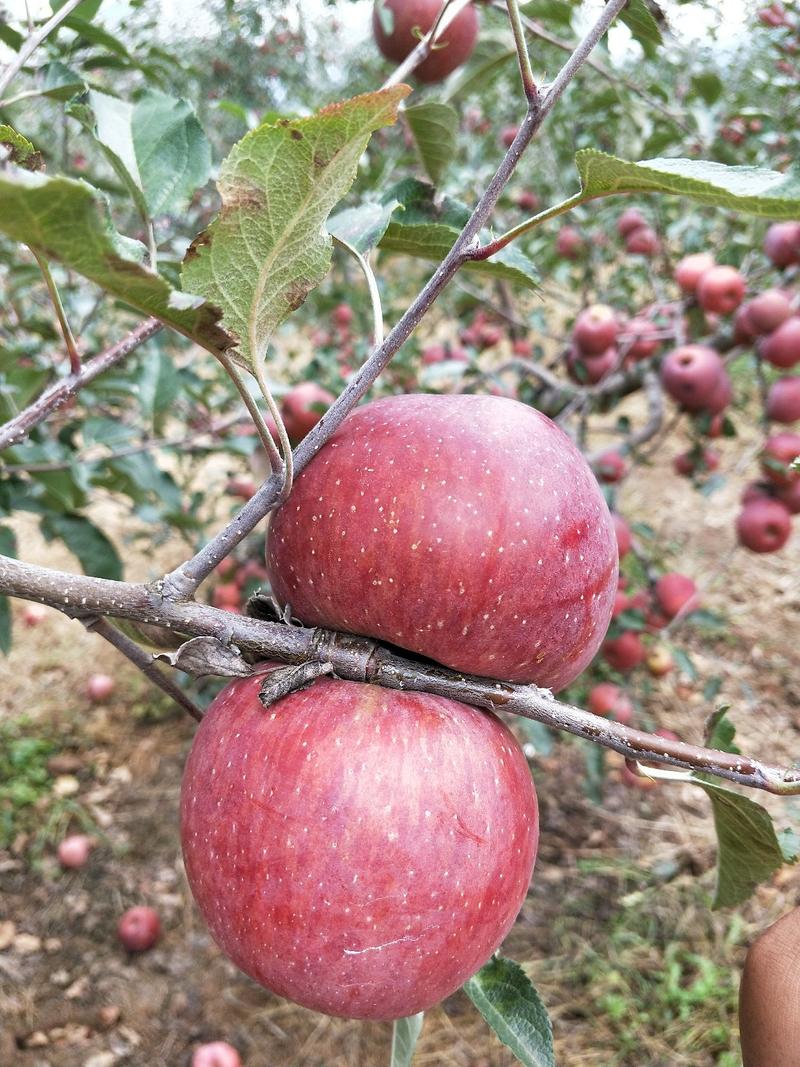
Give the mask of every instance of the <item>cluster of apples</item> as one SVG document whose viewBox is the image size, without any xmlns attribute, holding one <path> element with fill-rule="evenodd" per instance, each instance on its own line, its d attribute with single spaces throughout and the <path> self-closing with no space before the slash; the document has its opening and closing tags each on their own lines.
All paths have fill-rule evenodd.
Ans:
<svg viewBox="0 0 800 1067">
<path fill-rule="evenodd" d="M 267 583 L 267 572 L 262 562 L 253 558 L 240 558 L 232 554 L 215 567 L 215 576 L 218 580 L 213 585 L 211 593 L 211 602 L 215 607 L 237 614 L 242 614 L 249 597 L 255 590 Z"/>
<path fill-rule="evenodd" d="M 649 316 L 659 309 L 647 309 L 629 319 L 608 305 L 594 303 L 579 313 L 572 329 L 571 344 L 565 357 L 569 376 L 580 384 L 596 384 L 614 371 L 651 357 L 658 352 L 663 343 L 662 327 Z"/>
</svg>

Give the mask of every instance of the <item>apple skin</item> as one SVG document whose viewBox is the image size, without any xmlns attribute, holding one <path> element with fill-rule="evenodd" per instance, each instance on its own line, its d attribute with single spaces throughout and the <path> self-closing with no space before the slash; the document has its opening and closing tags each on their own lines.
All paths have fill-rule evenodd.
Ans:
<svg viewBox="0 0 800 1067">
<path fill-rule="evenodd" d="M 354 313 L 352 309 L 349 305 L 343 303 L 336 306 L 331 313 L 331 318 L 335 326 L 345 330 L 353 323 Z"/>
<path fill-rule="evenodd" d="M 501 143 L 505 148 L 509 148 L 518 134 L 519 126 L 505 126 L 501 131 L 500 137 Z"/>
<path fill-rule="evenodd" d="M 791 368 L 800 362 L 800 316 L 792 316 L 783 323 L 760 343 L 759 350 L 761 356 L 773 365 L 779 368 Z"/>
<path fill-rule="evenodd" d="M 375 400 L 352 413 L 297 479 L 288 501 L 272 515 L 267 542 L 267 565 L 274 595 L 306 624 L 359 633 L 390 642 L 460 671 L 557 688 L 567 686 L 593 658 L 607 629 L 617 584 L 617 543 L 608 508 L 587 463 L 571 441 L 548 417 L 516 401 L 495 396 L 406 394 Z"/>
<path fill-rule="evenodd" d="M 330 392 L 313 382 L 303 382 L 290 390 L 285 396 L 281 405 L 281 413 L 289 439 L 293 444 L 302 440 L 321 419 L 324 412 L 333 402 L 335 398 Z"/>
<path fill-rule="evenodd" d="M 654 594 L 657 602 L 663 612 L 671 620 L 682 611 L 691 610 L 696 610 L 700 602 L 697 588 L 693 580 L 687 576 L 676 572 L 671 572 L 661 576 L 656 582 L 654 588 Z"/>
<path fill-rule="evenodd" d="M 60 865 L 66 869 L 80 869 L 87 863 L 94 844 L 93 840 L 89 836 L 82 834 L 74 834 L 66 837 L 58 844 L 57 855 Z"/>
<path fill-rule="evenodd" d="M 764 251 L 775 267 L 784 268 L 800 262 L 800 222 L 779 222 L 771 225 L 767 230 L 764 241 Z"/>
<path fill-rule="evenodd" d="M 699 453 L 694 449 L 681 453 L 674 458 L 673 467 L 677 474 L 686 477 L 690 477 L 697 473 L 711 472 L 719 467 L 720 459 L 719 455 L 715 450 L 706 448 Z"/>
<path fill-rule="evenodd" d="M 109 698 L 112 694 L 115 688 L 115 680 L 110 676 L 105 674 L 97 673 L 90 676 L 87 681 L 86 692 L 89 699 L 94 703 L 101 703 Z"/>
<path fill-rule="evenodd" d="M 499 946 L 517 916 L 530 883 L 538 842 L 538 809 L 532 778 L 523 753 L 510 731 L 493 715 L 447 699 L 414 692 L 397 692 L 366 684 L 325 679 L 264 709 L 257 698 L 263 675 L 230 682 L 211 704 L 196 734 L 182 782 L 181 831 L 186 871 L 196 901 L 219 947 L 248 975 L 277 994 L 317 1011 L 349 1018 L 392 1019 L 426 1010 L 457 989 Z"/>
<path fill-rule="evenodd" d="M 556 251 L 558 255 L 565 259 L 574 260 L 579 258 L 584 252 L 586 247 L 584 239 L 577 229 L 568 225 L 562 225 L 558 232 L 556 240 Z"/>
<path fill-rule="evenodd" d="M 596 384 L 617 367 L 619 360 L 619 354 L 615 345 L 596 355 L 589 356 L 580 352 L 576 347 L 571 346 L 567 354 L 567 367 L 570 377 L 579 384 Z"/>
<path fill-rule="evenodd" d="M 622 559 L 630 550 L 632 546 L 632 533 L 628 522 L 618 513 L 614 512 L 611 516 L 617 540 L 618 552 L 619 558 Z"/>
<path fill-rule="evenodd" d="M 687 294 L 695 294 L 701 276 L 714 267 L 715 263 L 713 256 L 707 253 L 696 253 L 687 256 L 680 260 L 675 269 L 674 276 L 675 280 L 682 291 Z"/>
<path fill-rule="evenodd" d="M 619 327 L 617 316 L 613 309 L 606 305 L 596 304 L 585 309 L 578 315 L 573 328 L 572 338 L 574 342 L 585 356 L 598 356 L 603 353 L 614 344 L 617 338 Z"/>
<path fill-rule="evenodd" d="M 217 1041 L 200 1045 L 193 1054 L 191 1067 L 241 1067 L 241 1059 L 237 1050 L 227 1042 Z"/>
<path fill-rule="evenodd" d="M 122 945 L 130 952 L 145 952 L 154 946 L 161 937 L 161 925 L 159 917 L 155 910 L 146 906 L 134 906 L 125 912 L 120 919 L 117 928 L 117 935 Z"/>
<path fill-rule="evenodd" d="M 702 274 L 698 282 L 696 294 L 703 311 L 726 315 L 736 310 L 743 300 L 745 291 L 745 279 L 737 269 L 724 265 L 717 265 Z M 751 306 L 751 322 L 752 320 L 752 304 Z"/>
<path fill-rule="evenodd" d="M 791 302 L 783 291 L 774 288 L 766 290 L 752 299 L 748 305 L 748 314 L 749 322 L 759 335 L 770 333 L 783 324 L 792 314 Z"/>
<path fill-rule="evenodd" d="M 788 424 L 792 423 L 800 419 L 800 376 L 796 377 L 784 377 L 772 383 L 768 391 L 766 403 L 766 413 L 768 418 L 773 421 Z"/>
<path fill-rule="evenodd" d="M 715 349 L 702 345 L 692 344 L 683 346 L 670 352 L 665 358 L 661 368 L 661 379 L 664 389 L 675 401 L 688 410 L 693 411 L 706 410 L 709 402 L 715 395 L 725 377 L 724 365 Z"/>
<path fill-rule="evenodd" d="M 588 696 L 588 702 L 589 710 L 598 715 L 612 718 L 624 725 L 632 725 L 634 710 L 630 698 L 620 687 L 612 683 L 604 682 L 593 687 Z"/>
<path fill-rule="evenodd" d="M 758 338 L 758 332 L 755 327 L 750 318 L 750 303 L 746 302 L 739 307 L 735 313 L 733 322 L 734 328 L 734 343 L 741 345 L 747 344 Z"/>
<path fill-rule="evenodd" d="M 647 225 L 647 221 L 639 210 L 635 208 L 627 208 L 618 218 L 616 224 L 617 231 L 620 236 L 624 238 L 632 231 Z"/>
<path fill-rule="evenodd" d="M 626 354 L 627 358 L 633 361 L 638 361 L 649 358 L 658 350 L 662 343 L 661 339 L 658 335 L 660 331 L 657 325 L 644 317 L 636 316 L 629 320 L 623 329 L 623 335 L 629 337 Z"/>
<path fill-rule="evenodd" d="M 628 232 L 625 238 L 625 248 L 628 253 L 646 256 L 653 256 L 659 253 L 661 249 L 661 242 L 655 230 L 648 226 L 641 226 Z"/>
<path fill-rule="evenodd" d="M 523 190 L 518 195 L 516 199 L 517 206 L 523 211 L 531 213 L 538 211 L 541 205 L 540 197 L 534 192 L 529 190 Z"/>
<path fill-rule="evenodd" d="M 373 31 L 378 48 L 386 58 L 398 63 L 405 59 L 420 41 L 415 30 L 425 34 L 430 30 L 441 8 L 440 0 L 377 0 L 373 12 Z M 476 43 L 479 27 L 479 18 L 474 5 L 469 3 L 438 38 L 437 46 L 412 74 L 421 82 L 430 83 L 441 81 L 468 59 Z M 384 18 L 387 14 L 391 19 L 392 25 L 389 33 L 384 25 Z"/>
<path fill-rule="evenodd" d="M 787 485 L 775 487 L 775 495 L 776 499 L 786 506 L 790 513 L 794 515 L 800 513 L 800 478 Z"/>
<path fill-rule="evenodd" d="M 777 486 L 787 486 L 800 479 L 800 472 L 790 470 L 789 466 L 800 453 L 800 434 L 787 431 L 768 437 L 763 450 L 761 464 L 764 477 Z"/>
<path fill-rule="evenodd" d="M 643 662 L 646 657 L 646 650 L 639 633 L 632 631 L 627 631 L 616 638 L 607 640 L 602 647 L 602 654 L 611 667 L 622 672 L 630 671 Z"/>
<path fill-rule="evenodd" d="M 768 553 L 780 550 L 788 540 L 791 533 L 791 516 L 787 507 L 779 501 L 774 499 L 761 498 L 752 500 L 743 507 L 737 518 L 736 527 L 739 542 L 745 547 L 757 553 Z"/>
</svg>

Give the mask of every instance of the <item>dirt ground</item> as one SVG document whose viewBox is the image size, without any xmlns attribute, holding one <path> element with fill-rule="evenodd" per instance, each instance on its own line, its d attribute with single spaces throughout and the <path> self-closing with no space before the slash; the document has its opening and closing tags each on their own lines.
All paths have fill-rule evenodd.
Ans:
<svg viewBox="0 0 800 1067">
<path fill-rule="evenodd" d="M 188 1067 L 192 1049 L 203 1040 L 227 1039 L 239 1049 L 246 1067 L 374 1067 L 388 1063 L 390 1026 L 328 1019 L 281 1001 L 237 972 L 215 948 L 193 904 L 182 873 L 177 819 L 180 776 L 195 724 L 171 710 L 109 647 L 54 612 L 36 630 L 18 630 L 14 652 L 1 667 L 0 726 L 19 723 L 22 734 L 50 740 L 45 790 L 0 861 L 0 1066 L 10 1067 Z M 787 868 L 741 909 L 710 912 L 715 853 L 708 806 L 701 791 L 665 782 L 648 794 L 628 789 L 617 780 L 619 761 L 610 757 L 603 801 L 597 805 L 585 797 L 583 749 L 564 740 L 532 763 L 543 810 L 540 855 L 528 899 L 504 950 L 527 967 L 551 1012 L 560 1067 L 734 1067 L 738 1063 L 735 1006 L 738 972 L 748 940 L 797 901 L 800 873 Z M 709 705 L 702 695 L 704 681 L 719 675 L 744 752 L 777 762 L 797 759 L 800 703 L 796 621 L 800 615 L 800 522 L 782 553 L 766 558 L 736 552 L 705 594 L 706 606 L 724 617 L 728 626 L 713 636 L 688 631 L 682 636 L 701 676 L 693 685 L 677 675 L 633 683 L 644 721 L 671 727 L 688 740 L 700 740 Z M 651 469 L 631 478 L 620 503 L 623 514 L 651 525 L 675 566 L 699 579 L 713 573 L 731 545 L 741 474 L 707 500 L 666 470 L 677 440 Z M 428 1015 L 414 1064 L 454 1067 L 508 1067 L 515 1062 L 460 993 Z M 114 938 L 122 910 L 136 903 L 152 904 L 163 918 L 164 936 L 151 952 L 128 958 Z M 63 874 L 54 860 L 55 845 L 66 830 L 83 826 L 97 836 L 98 846 L 84 870 Z M 100 670 L 115 674 L 118 687 L 106 705 L 92 705 L 83 694 L 87 674 Z M 27 559 L 56 566 L 73 564 L 27 529 L 20 541 Z M 800 802 L 758 796 L 784 825 L 800 825 Z M 131 546 L 129 577 L 151 578 L 153 562 Z M 725 471 L 734 469 L 745 446 L 737 441 L 722 443 Z M 168 545 L 157 562 L 165 564 L 180 559 L 181 545 Z"/>
</svg>

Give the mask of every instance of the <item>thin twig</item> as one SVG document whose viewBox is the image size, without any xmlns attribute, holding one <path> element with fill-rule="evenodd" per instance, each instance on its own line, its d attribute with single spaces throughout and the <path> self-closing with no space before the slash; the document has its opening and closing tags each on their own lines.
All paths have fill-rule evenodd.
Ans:
<svg viewBox="0 0 800 1067">
<path fill-rule="evenodd" d="M 63 6 L 55 12 L 49 20 L 37 31 L 29 36 L 21 47 L 19 53 L 9 64 L 4 73 L 0 77 L 0 98 L 1 100 L 9 85 L 26 64 L 28 60 L 48 36 L 78 7 L 82 0 L 66 0 Z"/>
<path fill-rule="evenodd" d="M 54 308 L 69 356 L 70 368 L 73 375 L 79 373 L 81 364 L 80 358 L 75 339 L 68 321 L 59 292 L 54 280 L 47 260 L 40 254 L 36 248 L 31 247 L 30 249 L 39 266 L 46 284 L 50 298 Z"/>
<path fill-rule="evenodd" d="M 530 107 L 538 105 L 539 95 L 533 74 L 523 25 L 519 9 L 518 0 L 507 0 L 507 11 L 515 42 L 524 94 Z"/>
</svg>

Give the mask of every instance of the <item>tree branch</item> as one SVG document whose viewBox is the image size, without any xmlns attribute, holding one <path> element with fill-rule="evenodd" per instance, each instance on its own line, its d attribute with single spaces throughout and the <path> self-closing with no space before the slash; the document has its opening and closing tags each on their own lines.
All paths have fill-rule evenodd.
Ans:
<svg viewBox="0 0 800 1067">
<path fill-rule="evenodd" d="M 29 36 L 21 47 L 19 52 L 0 77 L 0 100 L 6 91 L 9 85 L 42 43 L 80 4 L 82 0 L 67 0 L 39 30 Z"/>
<path fill-rule="evenodd" d="M 532 685 L 518 685 L 461 674 L 432 664 L 407 659 L 367 638 L 318 629 L 310 629 L 241 616 L 192 601 L 172 602 L 163 598 L 159 582 L 153 587 L 63 573 L 0 556 L 0 593 L 48 604 L 72 616 L 106 615 L 159 625 L 187 635 L 213 637 L 259 660 L 273 659 L 292 664 L 312 663 L 331 664 L 337 677 L 405 691 L 409 689 L 443 696 L 482 708 L 519 715 L 611 748 L 632 760 L 651 761 L 709 773 L 721 778 L 777 794 L 800 794 L 800 769 L 775 767 L 741 755 L 711 750 L 647 734 L 559 701 L 548 690 Z"/>
</svg>

